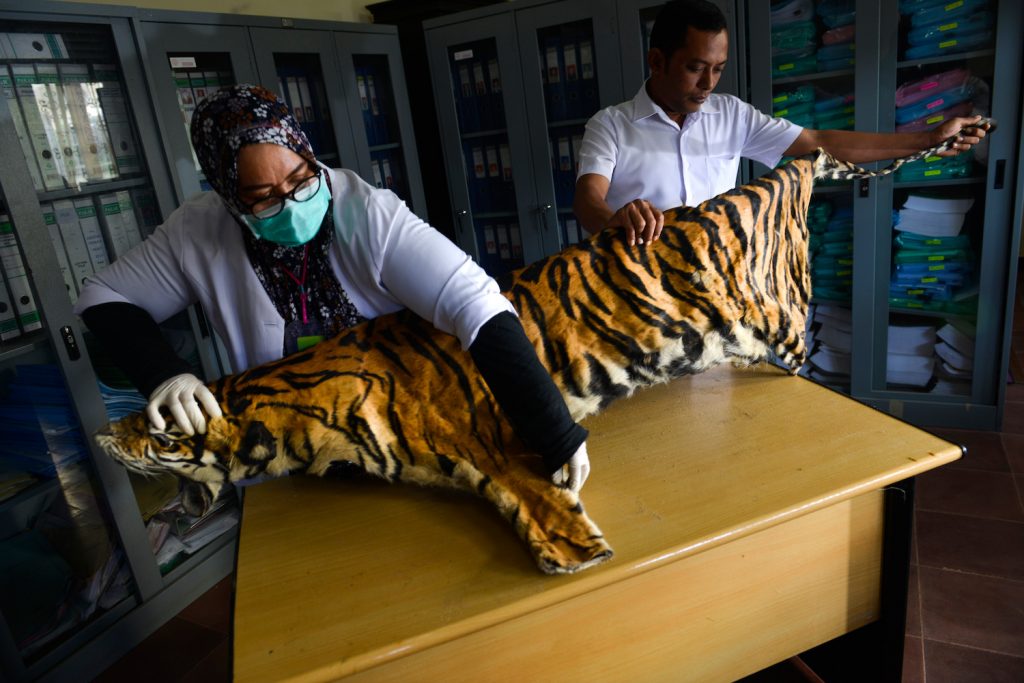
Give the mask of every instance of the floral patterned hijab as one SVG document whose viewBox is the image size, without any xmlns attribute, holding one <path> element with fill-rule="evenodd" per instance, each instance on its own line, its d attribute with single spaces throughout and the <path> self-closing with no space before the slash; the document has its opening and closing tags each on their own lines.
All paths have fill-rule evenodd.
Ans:
<svg viewBox="0 0 1024 683">
<path fill-rule="evenodd" d="M 289 149 L 315 165 L 316 159 L 307 137 L 285 103 L 269 90 L 257 85 L 241 84 L 220 89 L 201 101 L 194 113 L 191 125 L 191 140 L 203 172 L 209 183 L 236 215 L 244 215 L 248 210 L 239 202 L 237 160 L 240 149 L 247 144 L 272 143 Z"/>
</svg>

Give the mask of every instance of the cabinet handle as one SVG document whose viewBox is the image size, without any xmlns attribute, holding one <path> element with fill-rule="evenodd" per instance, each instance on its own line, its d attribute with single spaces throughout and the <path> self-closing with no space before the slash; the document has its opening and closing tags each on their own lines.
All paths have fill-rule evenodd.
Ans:
<svg viewBox="0 0 1024 683">
<path fill-rule="evenodd" d="M 546 232 L 548 229 L 547 212 L 551 210 L 553 206 L 549 204 L 545 204 L 547 205 L 538 206 L 535 210 L 536 213 L 540 214 L 542 226 L 542 229 Z"/>
<path fill-rule="evenodd" d="M 998 190 L 1003 189 L 1004 185 L 1005 167 L 1006 159 L 996 160 L 995 172 L 995 176 L 993 185 L 993 189 Z"/>
<path fill-rule="evenodd" d="M 456 226 L 460 234 L 463 230 L 463 217 L 468 215 L 468 211 L 463 209 L 464 210 L 456 210 Z"/>
<path fill-rule="evenodd" d="M 81 352 L 73 330 L 70 326 L 65 325 L 61 327 L 59 331 L 69 358 L 72 362 L 81 359 Z"/>
</svg>

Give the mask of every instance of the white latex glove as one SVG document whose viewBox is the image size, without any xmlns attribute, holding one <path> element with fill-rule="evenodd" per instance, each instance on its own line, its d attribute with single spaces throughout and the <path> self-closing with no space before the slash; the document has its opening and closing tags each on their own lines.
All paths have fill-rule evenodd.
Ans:
<svg viewBox="0 0 1024 683">
<path fill-rule="evenodd" d="M 586 443 L 584 441 L 566 464 L 552 475 L 552 482 L 558 486 L 566 486 L 574 492 L 578 493 L 589 476 L 590 466 Z"/>
<path fill-rule="evenodd" d="M 211 418 L 222 416 L 222 411 L 214 396 L 200 379 L 188 372 L 170 378 L 157 387 L 150 396 L 146 411 L 151 424 L 157 429 L 163 431 L 167 426 L 160 412 L 160 407 L 167 407 L 180 429 L 190 436 L 197 432 L 203 434 L 206 430 L 206 420 L 200 408 L 200 404 Z"/>
</svg>

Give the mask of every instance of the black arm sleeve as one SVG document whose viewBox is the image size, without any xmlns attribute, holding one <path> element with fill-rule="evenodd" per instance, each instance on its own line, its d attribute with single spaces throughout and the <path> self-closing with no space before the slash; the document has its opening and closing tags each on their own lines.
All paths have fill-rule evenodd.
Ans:
<svg viewBox="0 0 1024 683">
<path fill-rule="evenodd" d="M 149 397 L 153 390 L 164 381 L 176 375 L 193 371 L 188 363 L 177 355 L 171 346 L 164 338 L 157 324 L 147 311 L 133 304 L 122 302 L 111 302 L 88 307 L 81 315 L 82 319 L 113 360 L 144 396 Z"/>
<path fill-rule="evenodd" d="M 547 470 L 552 474 L 564 465 L 586 439 L 589 432 L 572 420 L 563 398 L 549 374 L 540 362 L 517 317 L 511 313 L 505 312 L 494 316 L 481 327 L 469 350 L 476 365 L 517 435 L 531 448 L 542 456 Z"/>
</svg>

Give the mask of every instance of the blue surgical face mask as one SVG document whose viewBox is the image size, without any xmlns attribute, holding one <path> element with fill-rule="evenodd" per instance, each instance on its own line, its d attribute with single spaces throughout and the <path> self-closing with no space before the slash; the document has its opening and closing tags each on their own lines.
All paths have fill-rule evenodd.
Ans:
<svg viewBox="0 0 1024 683">
<path fill-rule="evenodd" d="M 261 219 L 251 215 L 244 215 L 243 220 L 255 236 L 284 246 L 292 247 L 304 245 L 315 236 L 321 225 L 329 205 L 330 198 L 326 183 L 321 176 L 318 191 L 310 198 L 302 202 L 285 199 L 283 208 L 278 214 L 270 218 Z"/>
</svg>

